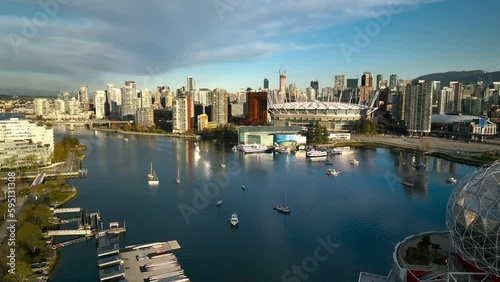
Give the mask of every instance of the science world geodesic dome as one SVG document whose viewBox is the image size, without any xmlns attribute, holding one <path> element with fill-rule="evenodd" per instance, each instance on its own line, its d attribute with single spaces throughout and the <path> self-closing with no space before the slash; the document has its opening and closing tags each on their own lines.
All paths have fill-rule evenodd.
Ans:
<svg viewBox="0 0 500 282">
<path fill-rule="evenodd" d="M 458 186 L 452 193 L 448 202 L 446 222 L 447 227 L 450 232 L 450 239 L 455 249 L 465 260 L 478 268 L 495 276 L 500 277 L 500 162 L 498 161 L 489 166 L 484 166 L 478 169 L 473 173 L 461 180 Z"/>
</svg>

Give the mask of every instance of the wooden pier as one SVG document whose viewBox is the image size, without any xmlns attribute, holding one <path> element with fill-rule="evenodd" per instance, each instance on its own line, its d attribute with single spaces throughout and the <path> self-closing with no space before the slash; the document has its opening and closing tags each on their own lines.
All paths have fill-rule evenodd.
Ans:
<svg viewBox="0 0 500 282">
<path fill-rule="evenodd" d="M 33 172 L 16 172 L 16 177 L 15 175 L 16 180 L 27 181 L 33 181 L 34 185 L 36 180 L 42 178 L 42 182 L 44 179 L 54 179 L 60 176 L 67 178 L 82 178 L 86 177 L 88 173 L 88 169 L 82 169 L 78 171 L 66 172 L 47 172 L 43 173 Z M 0 177 L 0 181 L 7 182 L 8 180 L 8 176 L 6 172 Z M 39 183 L 40 185 L 41 181 L 38 181 Z"/>
</svg>

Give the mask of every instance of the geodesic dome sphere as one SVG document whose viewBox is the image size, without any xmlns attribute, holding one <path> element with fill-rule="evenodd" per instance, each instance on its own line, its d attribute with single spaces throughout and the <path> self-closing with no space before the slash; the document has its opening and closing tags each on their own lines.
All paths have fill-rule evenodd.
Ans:
<svg viewBox="0 0 500 282">
<path fill-rule="evenodd" d="M 450 239 L 455 249 L 466 261 L 487 272 L 496 276 L 500 276 L 500 162 L 496 161 L 494 164 L 488 167 L 485 166 L 478 169 L 473 173 L 461 180 L 458 186 L 452 193 L 448 202 L 446 223 L 447 227 L 450 232 Z"/>
</svg>

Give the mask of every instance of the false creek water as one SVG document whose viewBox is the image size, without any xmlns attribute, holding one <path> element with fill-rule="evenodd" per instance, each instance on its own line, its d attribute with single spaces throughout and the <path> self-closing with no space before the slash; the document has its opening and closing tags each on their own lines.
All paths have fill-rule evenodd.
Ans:
<svg viewBox="0 0 500 282">
<path fill-rule="evenodd" d="M 91 212 L 99 210 L 106 225 L 111 221 L 126 222 L 127 232 L 120 240 L 121 246 L 160 241 L 177 240 L 181 246 L 175 253 L 187 276 L 193 281 L 325 281 L 356 281 L 360 270 L 386 275 L 392 265 L 392 254 L 395 244 L 409 235 L 426 231 L 445 229 L 445 215 L 448 198 L 453 187 L 444 181 L 449 175 L 459 180 L 476 168 L 431 157 L 425 157 L 426 169 L 416 171 L 410 167 L 411 155 L 386 149 L 360 149 L 349 155 L 330 157 L 334 168 L 342 172 L 339 177 L 327 177 L 325 173 L 326 165 L 321 162 L 308 162 L 304 154 L 267 154 L 245 155 L 211 142 L 199 142 L 197 147 L 195 141 L 159 137 L 127 135 L 128 142 L 124 141 L 124 135 L 77 128 L 73 133 L 88 147 L 83 167 L 89 169 L 88 178 L 68 181 L 80 189 L 80 195 L 66 207 L 81 207 Z M 72 244 L 61 249 L 62 257 L 50 281 L 98 281 L 95 242 L 90 240 L 86 243 Z M 158 188 L 148 187 L 147 176 L 151 161 L 161 182 Z M 271 208 L 286 199 L 292 211 L 288 216 L 276 212 Z M 227 221 L 233 212 L 238 213 L 240 223 L 238 229 L 232 230 Z M 308 271 L 302 270 L 307 276 L 299 277 L 293 273 L 294 265 L 302 267 L 304 262 Z M 179 207 L 190 207 L 195 213 L 184 217 Z M 327 253 L 320 242 L 329 239 L 332 251 Z M 56 127 L 56 138 L 68 133 L 64 127 Z M 414 182 L 415 188 L 405 188 L 399 183 L 406 180 Z M 347 161 L 352 158 L 360 160 L 359 166 L 353 166 Z M 179 168 L 181 184 L 174 182 Z M 221 197 L 224 201 L 223 206 L 217 207 L 216 202 Z M 219 166 L 225 160 L 226 168 Z M 241 189 L 243 182 L 247 188 Z"/>
</svg>

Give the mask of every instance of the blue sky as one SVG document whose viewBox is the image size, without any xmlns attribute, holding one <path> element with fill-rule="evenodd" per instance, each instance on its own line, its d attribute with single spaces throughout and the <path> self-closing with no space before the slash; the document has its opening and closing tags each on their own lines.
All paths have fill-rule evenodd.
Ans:
<svg viewBox="0 0 500 282">
<path fill-rule="evenodd" d="M 464 0 L 182 0 L 108 1 L 94 0 L 79 1 L 73 0 L 4 0 L 0 6 L 0 87 L 15 87 L 53 90 L 55 94 L 64 90 L 74 94 L 81 85 L 89 85 L 90 90 L 105 89 L 108 82 L 121 87 L 125 80 L 135 80 L 140 88 L 154 89 L 158 85 L 168 85 L 174 90 L 186 84 L 186 77 L 190 75 L 195 78 L 197 88 L 223 87 L 232 92 L 245 87 L 260 88 L 264 78 L 269 78 L 271 88 L 278 88 L 278 71 L 283 64 L 287 72 L 287 84 L 294 83 L 304 91 L 312 79 L 318 79 L 320 87 L 333 86 L 334 74 L 344 74 L 349 78 L 356 78 L 366 71 L 383 75 L 387 79 L 392 72 L 404 79 L 411 79 L 427 73 L 479 69 L 489 71 L 499 71 L 500 34 L 497 29 L 500 24 L 500 2 L 491 0 L 468 1 Z M 365 42 L 357 40 L 365 35 Z M 39 3 L 48 3 L 45 8 Z"/>
</svg>

